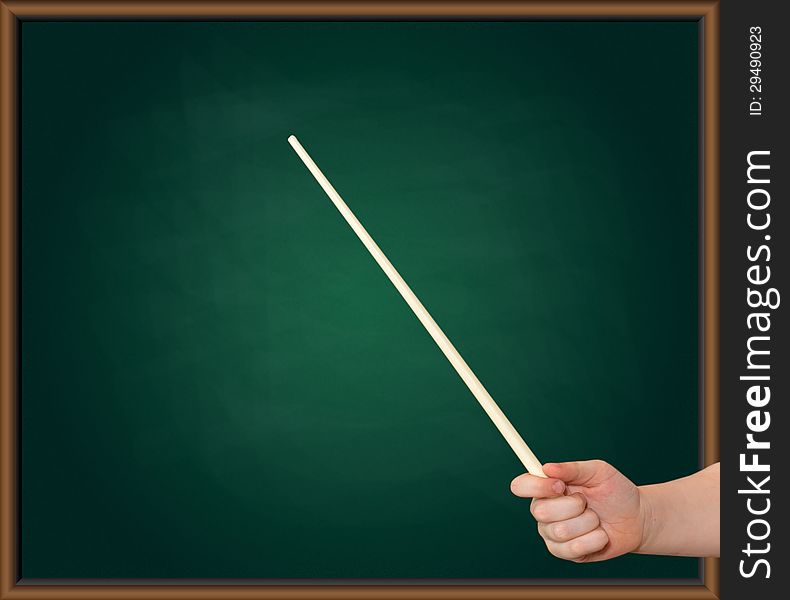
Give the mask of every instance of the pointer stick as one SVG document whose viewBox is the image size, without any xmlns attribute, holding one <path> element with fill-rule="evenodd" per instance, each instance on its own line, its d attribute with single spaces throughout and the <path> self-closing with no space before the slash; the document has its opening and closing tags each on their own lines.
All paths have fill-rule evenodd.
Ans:
<svg viewBox="0 0 790 600">
<path fill-rule="evenodd" d="M 322 188 L 398 291 L 447 358 L 530 474 L 545 477 L 540 462 L 501 410 L 461 356 L 422 304 L 384 254 L 302 146 L 295 136 L 291 135 L 288 141 Z"/>
</svg>

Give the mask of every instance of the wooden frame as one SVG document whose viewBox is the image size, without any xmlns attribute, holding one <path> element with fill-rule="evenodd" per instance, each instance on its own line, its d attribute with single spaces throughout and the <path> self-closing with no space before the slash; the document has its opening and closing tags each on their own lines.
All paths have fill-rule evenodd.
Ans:
<svg viewBox="0 0 790 600">
<path fill-rule="evenodd" d="M 713 599 L 719 597 L 719 559 L 706 559 L 700 585 L 545 585 L 513 586 L 405 585 L 401 586 L 349 585 L 330 586 L 176 585 L 147 584 L 131 585 L 28 585 L 18 580 L 17 481 L 17 300 L 16 213 L 18 200 L 17 77 L 17 32 L 21 19 L 210 19 L 215 18 L 248 19 L 318 18 L 333 19 L 435 19 L 622 18 L 701 19 L 702 55 L 701 191 L 702 195 L 702 319 L 701 324 L 703 420 L 703 464 L 708 465 L 719 461 L 719 1 L 564 1 L 429 1 L 391 0 L 383 2 L 359 1 L 172 0 L 159 2 L 97 0 L 0 0 L 0 272 L 0 599 L 190 598 L 195 599 L 297 598 L 334 599 L 372 598 L 491 599 L 616 599 L 634 598 Z"/>
</svg>

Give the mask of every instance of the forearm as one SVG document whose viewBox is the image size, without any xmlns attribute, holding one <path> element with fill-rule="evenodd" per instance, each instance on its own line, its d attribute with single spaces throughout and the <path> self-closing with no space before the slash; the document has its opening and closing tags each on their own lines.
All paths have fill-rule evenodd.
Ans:
<svg viewBox="0 0 790 600">
<path fill-rule="evenodd" d="M 684 556 L 718 556 L 720 551 L 720 472 L 718 463 L 685 478 L 664 483 L 639 487 L 644 514 L 644 535 L 636 553 Z"/>
</svg>

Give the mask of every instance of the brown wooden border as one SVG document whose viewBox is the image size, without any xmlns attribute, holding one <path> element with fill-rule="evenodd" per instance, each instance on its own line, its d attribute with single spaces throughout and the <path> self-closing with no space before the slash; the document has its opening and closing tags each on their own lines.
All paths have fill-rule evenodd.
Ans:
<svg viewBox="0 0 790 600">
<path fill-rule="evenodd" d="M 16 291 L 16 225 L 18 161 L 17 124 L 17 35 L 20 19 L 95 19 L 326 18 L 406 19 L 411 18 L 601 18 L 700 18 L 703 32 L 702 115 L 703 263 L 703 460 L 706 465 L 719 461 L 719 1 L 654 1 L 565 1 L 494 0 L 417 2 L 413 0 L 361 1 L 172 0 L 159 2 L 145 1 L 0 0 L 0 600 L 9 599 L 193 599 L 198 600 L 271 599 L 423 599 L 567 599 L 608 600 L 643 599 L 706 600 L 719 598 L 719 559 L 705 559 L 701 585 L 537 585 L 521 586 L 403 585 L 326 586 L 184 585 L 20 585 L 17 573 L 17 516 Z"/>
</svg>

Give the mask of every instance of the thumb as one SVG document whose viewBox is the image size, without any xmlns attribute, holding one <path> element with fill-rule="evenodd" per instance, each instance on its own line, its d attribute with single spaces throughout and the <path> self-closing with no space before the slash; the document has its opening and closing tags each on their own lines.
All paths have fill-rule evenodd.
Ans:
<svg viewBox="0 0 790 600">
<path fill-rule="evenodd" d="M 590 460 L 588 461 L 579 461 L 560 463 L 548 463 L 544 465 L 544 471 L 547 476 L 559 479 L 569 484 L 585 486 L 594 486 L 599 484 L 612 475 L 615 471 L 614 467 L 603 461 L 599 460 Z"/>
</svg>

